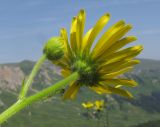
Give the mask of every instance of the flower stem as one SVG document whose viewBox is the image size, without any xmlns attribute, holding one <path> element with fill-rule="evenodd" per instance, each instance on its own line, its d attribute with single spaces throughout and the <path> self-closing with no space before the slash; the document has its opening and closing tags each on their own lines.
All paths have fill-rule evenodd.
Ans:
<svg viewBox="0 0 160 127">
<path fill-rule="evenodd" d="M 76 80 L 80 77 L 79 76 L 77 72 L 75 72 L 68 77 L 49 87 L 33 95 L 26 98 L 24 98 L 20 100 L 19 100 L 5 111 L 0 115 L 0 124 L 1 124 L 7 120 L 9 118 L 19 111 L 26 107 L 27 106 L 33 103 L 41 100 L 54 95 L 62 88 L 66 86 L 67 84 Z"/>
<path fill-rule="evenodd" d="M 46 55 L 42 55 L 38 61 L 35 65 L 30 75 L 29 76 L 27 81 L 24 85 L 24 87 L 22 84 L 22 88 L 19 96 L 19 99 L 21 99 L 25 97 L 29 88 L 32 83 L 34 78 L 39 70 L 41 66 L 46 59 Z"/>
</svg>

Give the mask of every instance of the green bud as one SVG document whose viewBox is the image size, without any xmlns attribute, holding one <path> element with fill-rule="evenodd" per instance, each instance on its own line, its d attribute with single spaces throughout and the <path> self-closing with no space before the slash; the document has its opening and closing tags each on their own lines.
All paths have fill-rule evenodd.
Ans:
<svg viewBox="0 0 160 127">
<path fill-rule="evenodd" d="M 58 60 L 63 57 L 64 53 L 63 42 L 64 40 L 60 37 L 53 37 L 49 39 L 46 43 L 44 47 L 43 52 L 49 60 L 53 61 Z"/>
</svg>

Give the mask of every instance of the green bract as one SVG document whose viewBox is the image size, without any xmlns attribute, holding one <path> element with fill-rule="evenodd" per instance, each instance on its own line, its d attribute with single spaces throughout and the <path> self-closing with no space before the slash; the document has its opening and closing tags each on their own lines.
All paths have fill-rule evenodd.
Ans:
<svg viewBox="0 0 160 127">
<path fill-rule="evenodd" d="M 63 44 L 63 39 L 60 37 L 53 37 L 49 39 L 46 43 L 44 47 L 43 52 L 49 60 L 54 61 L 59 59 L 63 57 L 64 53 Z"/>
</svg>

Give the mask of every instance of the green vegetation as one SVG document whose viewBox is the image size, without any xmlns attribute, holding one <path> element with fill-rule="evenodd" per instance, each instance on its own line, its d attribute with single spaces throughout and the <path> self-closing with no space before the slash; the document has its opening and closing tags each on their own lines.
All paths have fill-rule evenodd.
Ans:
<svg viewBox="0 0 160 127">
<path fill-rule="evenodd" d="M 130 78 L 134 78 L 140 84 L 137 88 L 130 90 L 135 96 L 134 100 L 128 100 L 128 99 L 113 95 L 111 96 L 100 96 L 95 94 L 91 91 L 84 88 L 82 88 L 76 100 L 72 101 L 62 101 L 61 98 L 62 93 L 53 98 L 49 98 L 45 103 L 41 102 L 31 106 L 29 106 L 22 111 L 17 114 L 6 122 L 2 127 L 36 127 L 34 126 L 43 127 L 97 127 L 97 119 L 95 118 L 89 120 L 83 115 L 86 111 L 81 105 L 81 103 L 90 100 L 103 99 L 107 101 L 109 112 L 109 119 L 110 127 L 160 127 L 160 122 L 157 120 L 160 120 L 160 101 L 159 103 L 160 97 L 160 62 L 158 61 L 147 60 L 143 60 L 141 65 L 138 65 L 134 72 L 124 75 Z M 16 101 L 17 96 L 17 92 L 9 90 L 4 89 L 0 89 L 0 100 L 3 104 L 0 103 L 0 112 L 4 111 L 8 107 Z M 46 82 L 46 76 L 38 75 L 31 90 L 30 89 L 31 93 L 41 89 L 51 84 Z M 57 81 L 61 77 L 50 68 L 47 63 L 47 69 L 48 67 L 47 73 L 52 83 Z M 14 64 L 14 66 L 20 66 L 23 71 L 28 74 L 31 69 L 33 65 L 31 61 L 29 65 L 24 62 L 18 64 Z M 100 121 L 100 127 L 104 127 L 106 116 L 105 118 L 106 113 L 104 112 L 101 120 Z M 25 72 L 26 70 L 29 72 Z"/>
<path fill-rule="evenodd" d="M 160 120 L 153 120 L 155 121 L 150 121 L 136 126 L 131 126 L 134 127 L 159 127 L 160 125 Z"/>
</svg>

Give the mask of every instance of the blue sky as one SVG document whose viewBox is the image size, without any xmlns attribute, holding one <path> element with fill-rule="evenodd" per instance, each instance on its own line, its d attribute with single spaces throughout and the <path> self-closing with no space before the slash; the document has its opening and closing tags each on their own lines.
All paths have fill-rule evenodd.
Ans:
<svg viewBox="0 0 160 127">
<path fill-rule="evenodd" d="M 111 15 L 111 19 L 106 29 L 113 24 L 123 18 L 127 23 L 131 23 L 134 27 L 132 31 L 130 31 L 129 35 L 134 35 L 138 37 L 138 41 L 134 44 L 140 44 L 144 45 L 144 49 L 143 53 L 138 57 L 143 58 L 148 58 L 160 60 L 160 18 L 159 14 L 160 10 L 160 0 L 0 0 L 0 63 L 16 62 L 21 61 L 25 59 L 34 60 L 38 59 L 42 53 L 42 49 L 45 41 L 52 36 L 58 36 L 60 27 L 66 27 L 69 32 L 70 24 L 72 17 L 76 15 L 81 8 L 85 9 L 87 13 L 86 30 L 93 26 L 97 19 L 102 15 L 108 11 Z"/>
</svg>

